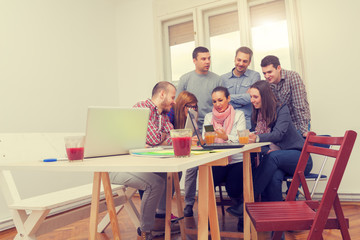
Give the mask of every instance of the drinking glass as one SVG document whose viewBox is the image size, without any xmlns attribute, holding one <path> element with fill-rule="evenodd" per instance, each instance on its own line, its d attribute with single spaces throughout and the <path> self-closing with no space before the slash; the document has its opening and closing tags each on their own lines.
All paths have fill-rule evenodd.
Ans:
<svg viewBox="0 0 360 240">
<path fill-rule="evenodd" d="M 188 157 L 190 156 L 192 140 L 192 130 L 190 129 L 175 129 L 170 131 L 170 135 L 171 135 L 174 152 L 175 157 Z"/>
</svg>

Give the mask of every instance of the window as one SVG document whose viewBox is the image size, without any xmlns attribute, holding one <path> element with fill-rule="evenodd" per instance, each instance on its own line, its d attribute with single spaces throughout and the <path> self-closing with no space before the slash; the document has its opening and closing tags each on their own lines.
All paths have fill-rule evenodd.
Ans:
<svg viewBox="0 0 360 240">
<path fill-rule="evenodd" d="M 267 55 L 276 55 L 280 60 L 281 66 L 286 69 L 291 69 L 291 64 L 288 33 L 288 28 L 285 9 L 285 4 L 283 0 L 278 0 L 271 2 L 262 4 L 251 7 L 250 6 L 252 48 L 254 55 L 252 60 L 256 71 L 262 73 L 260 64 L 263 57 Z"/>
<path fill-rule="evenodd" d="M 164 15 L 159 17 L 163 42 L 161 44 L 161 60 L 163 64 L 163 69 L 158 69 L 163 72 L 164 80 L 170 80 L 176 83 L 181 75 L 194 69 L 191 55 L 193 50 L 197 46 L 204 46 L 210 49 L 211 55 L 211 71 L 221 75 L 231 70 L 234 66 L 235 50 L 241 46 L 248 46 L 253 50 L 254 54 L 250 68 L 261 73 L 260 61 L 267 55 L 275 55 L 279 57 L 282 67 L 290 70 L 294 70 L 302 74 L 302 65 L 300 39 L 296 16 L 296 0 L 239 0 L 217 1 L 205 0 L 200 3 L 190 1 L 175 5 L 168 3 L 164 8 L 164 4 L 156 5 Z M 180 13 L 187 17 L 177 17 Z"/>
<path fill-rule="evenodd" d="M 194 41 L 190 42 L 189 42 L 176 45 L 170 47 L 171 61 L 172 76 L 171 80 L 175 81 L 180 79 L 181 75 L 194 69 L 194 65 L 192 59 L 192 52 L 195 47 Z"/>
<path fill-rule="evenodd" d="M 238 15 L 237 11 L 232 11 L 225 13 L 216 15 L 208 17 L 209 25 L 209 36 L 211 53 L 212 65 L 212 71 L 220 75 L 230 71 L 234 65 L 235 50 L 240 47 L 240 34 L 238 20 Z"/>
<path fill-rule="evenodd" d="M 173 81 L 179 80 L 180 76 L 187 72 L 188 72 L 194 69 L 194 65 L 192 59 L 192 52 L 195 47 L 193 20 L 188 21 L 176 24 L 169 22 L 166 26 L 168 30 L 169 44 L 170 64 L 171 72 L 168 77 Z"/>
</svg>

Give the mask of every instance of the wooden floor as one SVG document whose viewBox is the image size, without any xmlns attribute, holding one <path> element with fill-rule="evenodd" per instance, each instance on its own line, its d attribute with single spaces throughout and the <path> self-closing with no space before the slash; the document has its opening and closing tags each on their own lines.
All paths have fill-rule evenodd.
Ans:
<svg viewBox="0 0 360 240">
<path fill-rule="evenodd" d="M 59 229 L 47 234 L 42 235 L 37 238 L 40 240 L 47 240 L 51 239 L 56 240 L 84 240 L 88 239 L 88 228 L 89 220 L 85 219 Z M 345 216 L 350 218 L 350 234 L 352 239 L 360 239 L 360 202 L 343 202 L 342 204 Z M 126 211 L 122 211 L 118 217 L 120 226 L 121 236 L 122 240 L 133 240 L 137 238 L 136 229 L 128 219 Z M 220 208 L 218 209 L 220 229 L 227 231 L 236 231 L 237 221 L 238 219 L 226 213 L 225 216 L 222 216 Z M 341 239 L 340 231 L 336 230 L 326 230 L 323 234 L 324 240 L 336 240 Z M 297 232 L 286 232 L 286 239 L 293 240 L 306 239 L 307 231 Z M 13 239 L 16 234 L 16 229 L 11 229 L 0 232 L 0 240 L 8 240 Z M 103 233 L 98 235 L 97 240 L 108 240 L 113 239 L 112 237 L 111 226 Z M 195 206 L 195 218 L 186 218 L 185 221 L 188 228 L 196 228 L 196 212 L 197 206 Z M 138 208 L 140 205 L 140 201 L 138 197 L 134 197 L 134 201 Z M 180 240 L 180 234 L 172 235 L 172 239 Z M 187 235 L 188 240 L 196 239 L 196 235 Z M 176 214 L 175 206 L 176 205 L 174 200 L 173 209 L 173 213 Z M 223 240 L 233 239 L 231 238 L 225 238 L 224 236 Z M 159 237 L 158 240 L 163 238 Z"/>
</svg>

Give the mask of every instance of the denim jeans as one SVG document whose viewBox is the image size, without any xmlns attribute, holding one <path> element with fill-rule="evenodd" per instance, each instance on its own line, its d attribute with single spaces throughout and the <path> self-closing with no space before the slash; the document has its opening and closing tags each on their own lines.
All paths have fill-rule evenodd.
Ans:
<svg viewBox="0 0 360 240">
<path fill-rule="evenodd" d="M 282 183 L 285 175 L 293 175 L 295 171 L 301 152 L 300 150 L 277 150 L 265 155 L 261 161 L 254 174 L 254 192 L 255 196 L 262 195 L 262 201 L 282 201 Z M 311 156 L 305 169 L 305 175 L 311 171 L 312 167 L 312 161 Z"/>
</svg>

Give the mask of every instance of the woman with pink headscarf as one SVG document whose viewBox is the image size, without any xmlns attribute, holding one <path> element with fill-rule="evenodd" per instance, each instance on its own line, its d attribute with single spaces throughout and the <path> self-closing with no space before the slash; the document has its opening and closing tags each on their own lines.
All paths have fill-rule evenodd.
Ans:
<svg viewBox="0 0 360 240">
<path fill-rule="evenodd" d="M 226 87 L 218 86 L 212 92 L 212 96 L 213 108 L 211 113 L 205 114 L 203 130 L 203 138 L 205 134 L 205 125 L 213 125 L 216 134 L 215 139 L 215 143 L 234 142 L 238 142 L 238 137 L 237 132 L 246 129 L 246 122 L 244 113 L 240 110 L 235 110 L 231 104 L 230 106 L 230 95 Z M 242 201 L 243 185 L 243 163 L 242 165 L 243 158 L 242 154 L 236 154 L 229 157 L 229 164 L 226 166 L 216 166 L 212 167 L 214 185 L 216 186 L 225 181 L 226 190 L 229 196 L 235 204 L 226 210 L 231 214 L 231 209 L 236 208 L 241 205 Z"/>
</svg>

